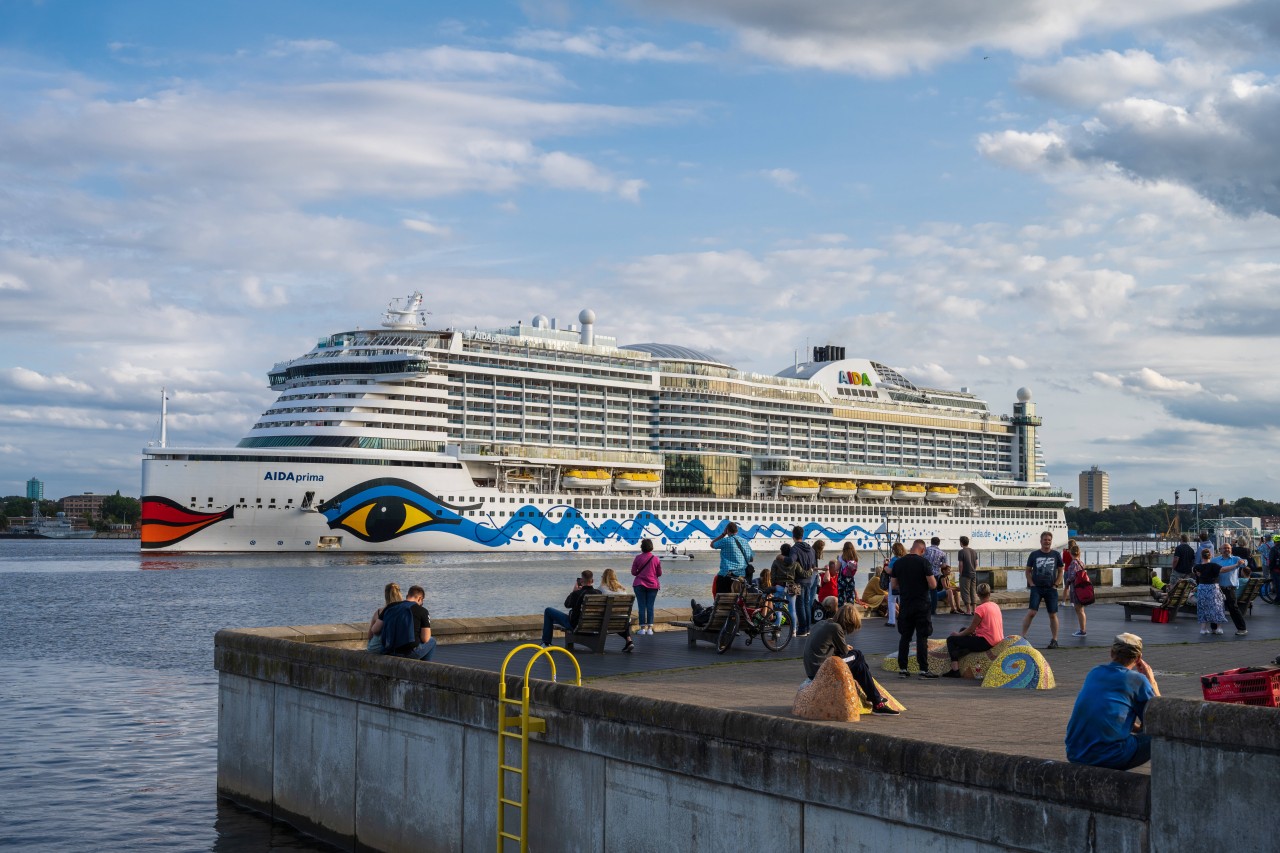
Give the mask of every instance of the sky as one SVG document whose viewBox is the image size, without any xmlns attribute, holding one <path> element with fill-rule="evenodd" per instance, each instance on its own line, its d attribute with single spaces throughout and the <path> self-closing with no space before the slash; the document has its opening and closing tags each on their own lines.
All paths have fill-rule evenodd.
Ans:
<svg viewBox="0 0 1280 853">
<path fill-rule="evenodd" d="M 774 374 L 822 343 L 891 365 L 922 386 L 971 389 L 1006 414 L 1025 385 L 1043 417 L 1042 444 L 1052 482 L 1075 493 L 1078 473 L 1094 464 L 1109 472 L 1113 502 L 1189 499 L 1280 498 L 1277 456 L 1280 342 L 1280 4 L 1229 0 L 1012 0 L 1008 3 L 834 0 L 634 0 L 626 2 L 172 2 L 153 0 L 0 0 L 0 405 L 0 494 L 21 494 L 34 475 L 52 498 L 87 491 L 139 494 L 141 449 L 158 439 L 161 387 L 169 389 L 169 445 L 233 446 L 272 399 L 265 373 L 332 332 L 376 325 L 388 301 L 419 289 L 440 327 L 496 329 L 541 313 L 571 323 L 588 306 L 602 335 L 699 347 L 744 370 Z"/>
</svg>

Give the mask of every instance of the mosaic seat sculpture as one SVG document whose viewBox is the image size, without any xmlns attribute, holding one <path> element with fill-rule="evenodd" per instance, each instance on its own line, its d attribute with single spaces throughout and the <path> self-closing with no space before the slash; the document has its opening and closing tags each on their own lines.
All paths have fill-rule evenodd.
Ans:
<svg viewBox="0 0 1280 853">
<path fill-rule="evenodd" d="M 983 687 L 996 687 L 1030 689 L 1052 689 L 1056 686 L 1051 667 L 1040 652 L 1034 648 L 1022 636 L 1010 635 L 988 651 L 969 653 L 959 660 L 961 677 L 981 679 Z M 941 675 L 951 668 L 945 640 L 928 640 L 928 657 L 929 671 Z M 899 672 L 896 652 L 885 657 L 881 667 L 886 671 Z M 913 645 L 908 668 L 912 673 L 919 672 Z"/>
<path fill-rule="evenodd" d="M 868 698 L 854 680 L 845 662 L 837 657 L 830 657 L 823 663 L 814 679 L 801 687 L 793 701 L 792 713 L 803 719 L 825 721 L 854 722 L 859 720 L 861 714 L 871 713 L 871 705 Z M 906 709 L 876 681 L 876 686 L 887 703 L 896 710 L 901 711 Z"/>
</svg>

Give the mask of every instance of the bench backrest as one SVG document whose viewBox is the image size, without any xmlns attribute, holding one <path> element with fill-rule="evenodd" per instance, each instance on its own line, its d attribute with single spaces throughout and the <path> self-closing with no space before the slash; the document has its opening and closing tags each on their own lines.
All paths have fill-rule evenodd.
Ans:
<svg viewBox="0 0 1280 853">
<path fill-rule="evenodd" d="M 737 598 L 737 593 L 718 593 L 715 598 L 713 606 L 713 612 L 710 619 L 703 630 L 709 632 L 719 633 L 732 609 Z"/>
<path fill-rule="evenodd" d="M 590 634 L 603 632 L 610 633 L 625 631 L 631 620 L 631 613 L 635 599 L 634 595 L 604 595 L 588 595 L 583 597 L 579 622 L 575 629 L 575 633 Z"/>
<path fill-rule="evenodd" d="M 1192 580 L 1184 578 L 1176 583 L 1170 590 L 1163 605 L 1164 609 L 1177 609 L 1184 605 L 1188 600 L 1194 589 L 1195 584 Z"/>
<path fill-rule="evenodd" d="M 1264 580 L 1260 577 L 1251 577 L 1244 585 L 1241 589 L 1237 597 L 1237 605 L 1242 607 L 1251 604 L 1259 593 Z"/>
</svg>

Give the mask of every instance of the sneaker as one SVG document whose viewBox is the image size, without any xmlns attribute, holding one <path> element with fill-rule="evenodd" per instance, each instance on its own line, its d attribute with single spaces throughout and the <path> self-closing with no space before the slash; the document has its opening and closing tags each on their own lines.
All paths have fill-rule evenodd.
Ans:
<svg viewBox="0 0 1280 853">
<path fill-rule="evenodd" d="M 962 678 L 961 673 L 957 670 L 949 670 L 942 675 L 942 677 L 953 678 Z"/>
<path fill-rule="evenodd" d="M 1221 635 L 1224 633 L 1223 629 L 1220 627 L 1213 630 L 1213 634 L 1216 635 Z"/>
<path fill-rule="evenodd" d="M 908 670 L 899 670 L 899 678 L 909 678 L 911 674 Z"/>
<path fill-rule="evenodd" d="M 800 632 L 795 635 L 795 636 L 800 637 L 807 637 L 809 636 L 809 632 L 805 631 L 807 632 Z"/>
<path fill-rule="evenodd" d="M 881 715 L 898 715 L 901 713 L 887 704 L 887 702 L 882 702 L 873 706 L 871 713 Z"/>
<path fill-rule="evenodd" d="M 1210 634 L 1210 629 L 1206 627 L 1202 627 L 1200 630 L 1200 634 L 1202 635 L 1206 635 Z"/>
<path fill-rule="evenodd" d="M 1057 639 L 1051 639 L 1050 643 L 1048 644 L 1047 649 L 1055 649 L 1059 647 Z"/>
<path fill-rule="evenodd" d="M 1072 634 L 1073 637 L 1083 637 L 1087 635 L 1087 631 L 1077 631 Z"/>
<path fill-rule="evenodd" d="M 634 644 L 632 641 L 628 640 L 622 651 L 625 653 L 631 653 L 634 649 Z"/>
<path fill-rule="evenodd" d="M 937 674 L 932 672 L 925 671 L 919 673 L 919 677 L 927 679 L 937 679 L 941 677 Z"/>
<path fill-rule="evenodd" d="M 1247 629 L 1243 630 L 1241 630 L 1237 631 L 1235 635 L 1238 636 L 1246 636 L 1248 633 Z"/>
</svg>

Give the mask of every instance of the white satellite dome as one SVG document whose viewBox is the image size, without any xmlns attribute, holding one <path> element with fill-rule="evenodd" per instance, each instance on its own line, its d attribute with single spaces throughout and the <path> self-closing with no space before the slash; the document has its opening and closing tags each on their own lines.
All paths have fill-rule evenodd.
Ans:
<svg viewBox="0 0 1280 853">
<path fill-rule="evenodd" d="M 1032 398 L 1032 392 L 1025 386 L 1018 389 L 1017 396 L 1018 401 L 1024 403 L 1029 402 Z"/>
<path fill-rule="evenodd" d="M 582 309 L 578 316 L 579 322 L 584 325 L 593 324 L 596 322 L 596 316 L 594 311 L 590 309 Z"/>
</svg>

